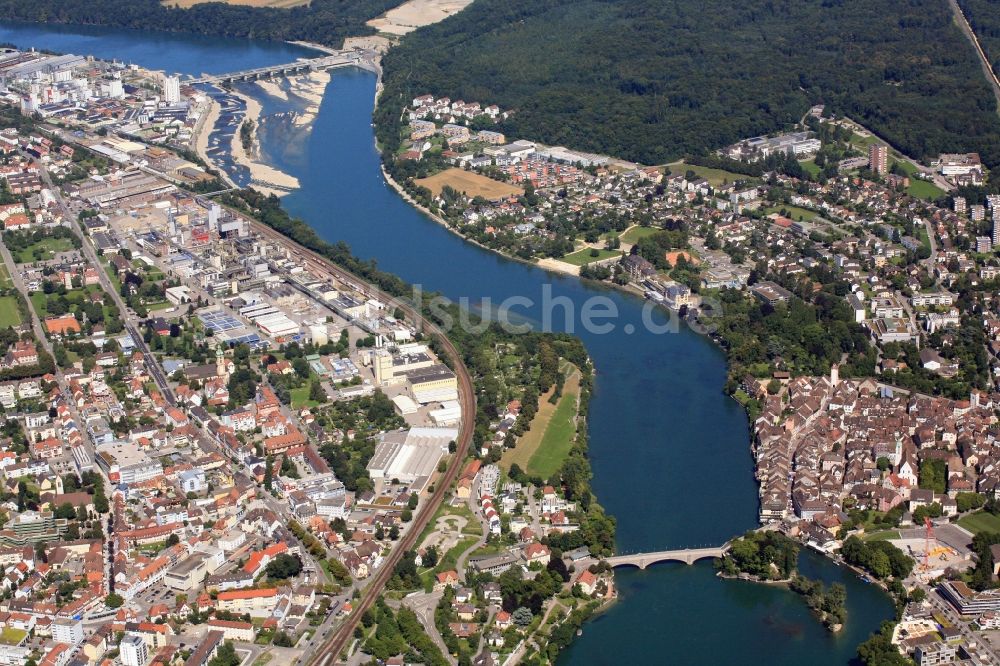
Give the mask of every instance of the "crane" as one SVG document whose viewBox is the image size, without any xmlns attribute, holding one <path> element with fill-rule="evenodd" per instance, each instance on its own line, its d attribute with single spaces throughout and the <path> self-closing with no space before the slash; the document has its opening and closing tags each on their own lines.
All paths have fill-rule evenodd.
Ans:
<svg viewBox="0 0 1000 666">
<path fill-rule="evenodd" d="M 925 548 L 923 568 L 926 571 L 930 569 L 929 561 L 931 549 L 931 541 L 935 540 L 932 523 L 929 517 L 925 516 L 924 520 L 925 528 Z"/>
</svg>

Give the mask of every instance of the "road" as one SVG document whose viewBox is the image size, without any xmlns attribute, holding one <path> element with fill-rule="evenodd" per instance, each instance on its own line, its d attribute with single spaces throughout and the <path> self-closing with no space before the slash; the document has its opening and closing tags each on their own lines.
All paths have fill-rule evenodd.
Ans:
<svg viewBox="0 0 1000 666">
<path fill-rule="evenodd" d="M 76 232 L 83 241 L 82 250 L 86 259 L 96 270 L 103 290 L 110 295 L 113 301 L 118 308 L 126 329 L 136 346 L 143 354 L 146 366 L 162 395 L 171 406 L 176 406 L 176 400 L 163 372 L 135 325 L 138 320 L 133 316 L 119 293 L 115 288 L 80 223 L 67 204 L 60 188 L 54 185 L 48 172 L 42 163 L 36 163 L 45 184 L 51 190 L 65 220 Z"/>
<path fill-rule="evenodd" d="M 255 233 L 292 250 L 294 254 L 304 259 L 307 264 L 318 268 L 357 289 L 367 298 L 371 298 L 400 307 L 406 316 L 430 333 L 439 337 L 445 354 L 451 361 L 459 383 L 459 398 L 463 416 L 456 450 L 445 473 L 435 483 L 435 489 L 430 498 L 421 503 L 421 509 L 408 529 L 390 552 L 351 613 L 331 637 L 318 646 L 308 663 L 321 666 L 334 662 L 352 639 L 354 630 L 362 615 L 373 605 L 405 551 L 415 548 L 417 539 L 437 510 L 461 470 L 472 439 L 474 425 L 475 397 L 471 378 L 457 349 L 442 331 L 427 321 L 408 303 L 396 299 L 373 286 L 364 283 L 356 276 L 338 267 L 321 255 L 297 244 L 278 232 L 257 221 L 251 221 L 251 227 Z"/>
<path fill-rule="evenodd" d="M 878 145 L 886 146 L 890 151 L 894 151 L 901 158 L 912 165 L 917 171 L 925 176 L 938 187 L 946 192 L 953 190 L 954 186 L 950 183 L 938 172 L 920 163 L 916 160 L 904 154 L 872 131 L 872 130 L 849 118 L 843 120 L 854 128 L 853 129 L 862 131 L 870 135 Z"/>
<path fill-rule="evenodd" d="M 38 315 L 31 304 L 29 291 L 24 283 L 22 274 L 5 243 L 0 243 L 0 256 L 2 256 L 3 262 L 6 266 L 16 289 L 21 292 L 29 304 L 29 309 L 31 312 L 31 323 L 32 329 L 37 340 L 41 342 L 50 355 L 53 355 L 53 348 L 49 339 L 47 338 Z M 56 365 L 56 375 L 61 378 L 62 374 L 61 369 Z"/>
<path fill-rule="evenodd" d="M 447 661 L 453 665 L 458 662 L 450 653 L 435 625 L 435 611 L 438 604 L 443 595 L 441 591 L 427 593 L 422 592 L 412 594 L 404 598 L 400 603 L 414 611 L 427 633 L 441 651 Z"/>
<path fill-rule="evenodd" d="M 320 270 L 353 287 L 367 298 L 374 299 L 397 306 L 419 327 L 440 338 L 445 355 L 451 360 L 459 385 L 459 399 L 463 415 L 456 451 L 445 473 L 437 480 L 434 491 L 429 499 L 421 503 L 421 510 L 370 581 L 366 590 L 352 612 L 332 635 L 317 646 L 308 663 L 324 665 L 336 658 L 353 637 L 353 632 L 362 615 L 373 605 L 405 551 L 412 549 L 417 539 L 442 502 L 448 490 L 460 472 L 472 440 L 474 426 L 475 396 L 470 376 L 457 349 L 444 333 L 423 318 L 409 303 L 397 300 L 345 270 L 338 267 L 321 255 L 297 244 L 278 232 L 259 222 L 251 220 L 251 227 L 255 233 L 287 248 L 307 265 Z M 143 354 L 147 368 L 168 404 L 175 406 L 176 400 L 164 374 L 136 326 L 137 322 L 111 281 L 78 221 L 42 164 L 38 166 L 47 187 L 52 191 L 58 205 L 68 223 L 74 226 L 84 241 L 82 246 L 85 257 L 97 270 L 102 286 L 118 307 L 126 327 L 136 346 Z"/>
<path fill-rule="evenodd" d="M 926 598 L 936 610 L 941 612 L 951 623 L 961 631 L 963 639 L 978 646 L 987 657 L 989 664 L 1000 665 L 1000 657 L 986 638 L 972 631 L 967 622 L 963 620 L 954 607 L 940 596 L 936 590 L 921 584 L 920 586 L 926 593 Z"/>
</svg>

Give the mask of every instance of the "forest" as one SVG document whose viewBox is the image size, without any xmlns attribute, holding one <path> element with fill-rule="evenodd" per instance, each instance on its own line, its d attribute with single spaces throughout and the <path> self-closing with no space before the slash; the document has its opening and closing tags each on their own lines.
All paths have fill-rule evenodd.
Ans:
<svg viewBox="0 0 1000 666">
<path fill-rule="evenodd" d="M 823 103 L 830 112 L 850 115 L 911 156 L 926 158 L 943 151 L 979 151 L 989 167 L 1000 163 L 1000 118 L 971 46 L 952 21 L 944 0 L 846 2 L 842 0 L 750 0 L 744 2 L 673 0 L 555 0 L 544 3 L 521 0 L 481 0 L 444 22 L 413 32 L 385 56 L 386 84 L 378 112 L 379 138 L 384 148 L 397 146 L 400 109 L 423 92 L 495 104 L 514 112 L 500 127 L 507 135 L 609 154 L 652 165 L 688 154 L 699 154 L 749 136 L 776 131 L 797 122 L 812 104 Z"/>
<path fill-rule="evenodd" d="M 313 0 L 309 5 L 287 9 L 263 8 L 214 2 L 199 4 L 187 9 L 162 4 L 157 0 L 31 0 L 0 0 L 0 15 L 9 20 L 66 24 L 98 25 L 123 28 L 192 33 L 216 36 L 280 41 L 289 40 L 304 40 L 339 47 L 346 36 L 374 34 L 374 30 L 364 22 L 377 16 L 400 3 L 390 0 Z"/>
<path fill-rule="evenodd" d="M 994 71 L 1000 73 L 1000 0 L 958 0 L 959 5 L 977 36 Z"/>
</svg>

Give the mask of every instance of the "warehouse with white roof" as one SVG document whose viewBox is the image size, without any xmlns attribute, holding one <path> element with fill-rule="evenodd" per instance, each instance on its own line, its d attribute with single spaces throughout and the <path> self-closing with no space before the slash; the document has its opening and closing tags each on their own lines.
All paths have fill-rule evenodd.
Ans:
<svg viewBox="0 0 1000 666">
<path fill-rule="evenodd" d="M 456 440 L 458 436 L 458 430 L 454 428 L 413 428 L 408 431 L 395 431 L 384 435 L 367 467 L 375 486 L 376 492 L 380 492 L 394 480 L 418 492 L 422 490 L 429 482 L 443 456 L 448 453 L 449 443 Z"/>
</svg>

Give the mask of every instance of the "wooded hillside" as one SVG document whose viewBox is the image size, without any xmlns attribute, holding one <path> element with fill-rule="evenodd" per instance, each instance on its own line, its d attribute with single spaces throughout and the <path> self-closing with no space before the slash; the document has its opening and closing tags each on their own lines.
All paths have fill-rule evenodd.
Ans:
<svg viewBox="0 0 1000 666">
<path fill-rule="evenodd" d="M 503 128 L 510 135 L 620 156 L 646 163 L 662 163 L 683 154 L 702 152 L 751 135 L 777 130 L 797 121 L 812 103 L 824 103 L 870 126 L 905 152 L 920 157 L 947 151 L 978 150 L 989 165 L 1000 164 L 1000 120 L 972 48 L 954 24 L 946 0 L 865 0 L 747 0 L 736 4 L 726 0 L 477 0 L 469 8 L 441 23 L 413 32 L 387 55 L 383 125 L 417 94 L 427 92 L 517 110 Z M 393 143 L 395 132 L 386 130 L 379 137 Z"/>
</svg>

